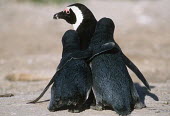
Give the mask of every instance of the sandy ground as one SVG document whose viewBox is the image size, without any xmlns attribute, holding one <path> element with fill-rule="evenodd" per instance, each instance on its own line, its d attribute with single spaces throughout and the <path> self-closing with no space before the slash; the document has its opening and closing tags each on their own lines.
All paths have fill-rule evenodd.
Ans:
<svg viewBox="0 0 170 116">
<path fill-rule="evenodd" d="M 112 111 L 100 111 L 87 110 L 81 113 L 77 114 L 68 113 L 67 111 L 59 111 L 54 113 L 50 113 L 47 108 L 49 102 L 45 102 L 34 105 L 25 103 L 35 98 L 36 98 L 43 89 L 53 75 L 61 57 L 62 46 L 61 45 L 61 38 L 64 32 L 73 27 L 62 20 L 52 20 L 53 14 L 64 9 L 69 4 L 57 5 L 58 4 L 50 5 L 42 5 L 26 3 L 18 3 L 6 0 L 0 0 L 0 11 L 1 9 L 0 18 L 0 95 L 10 93 L 15 95 L 12 97 L 0 97 L 0 116 L 9 116 L 13 115 L 22 116 L 53 115 L 74 116 L 78 115 L 85 116 L 105 116 L 116 115 L 116 113 Z M 169 0 L 155 0 L 157 1 L 149 0 L 145 1 L 141 0 L 131 1 L 114 1 L 108 0 L 106 1 L 94 0 L 89 1 L 84 3 L 93 11 L 97 19 L 104 17 L 112 18 L 116 26 L 115 35 L 115 39 L 125 53 L 139 68 L 142 71 L 146 78 L 150 83 L 152 90 L 151 92 L 147 91 L 133 73 L 129 71 L 135 83 L 142 100 L 146 103 L 147 108 L 140 110 L 134 110 L 132 116 L 170 116 L 170 70 L 170 28 L 170 13 Z M 37 76 L 41 81 L 10 81 L 6 79 L 6 75 L 16 73 L 18 74 L 23 73 L 30 75 L 30 78 Z M 50 95 L 50 89 L 42 99 L 43 100 L 49 99 Z"/>
<path fill-rule="evenodd" d="M 22 85 L 22 87 L 26 88 L 24 92 L 20 92 L 13 97 L 9 98 L 0 98 L 0 103 L 3 105 L 0 105 L 1 113 L 0 115 L 3 116 L 8 116 L 12 115 L 23 116 L 23 115 L 30 116 L 35 116 L 39 115 L 46 116 L 48 115 L 53 116 L 88 116 L 116 116 L 118 115 L 114 112 L 109 110 L 101 111 L 87 110 L 77 114 L 69 113 L 67 110 L 55 112 L 50 112 L 47 110 L 48 104 L 50 102 L 46 102 L 34 104 L 26 104 L 30 99 L 34 99 L 39 93 L 41 89 L 39 88 L 41 87 L 37 87 L 37 84 L 40 84 L 40 82 L 38 83 L 27 83 L 29 84 L 23 86 L 21 83 L 20 86 Z M 170 86 L 168 81 L 167 83 L 161 84 L 151 84 L 152 86 L 152 91 L 151 93 L 146 90 L 145 88 L 140 86 L 141 85 L 136 84 L 137 87 L 141 96 L 142 100 L 144 100 L 147 106 L 148 107 L 141 110 L 134 110 L 131 115 L 132 116 L 169 116 L 170 114 L 170 90 L 168 89 Z M 49 99 L 49 92 L 47 92 L 47 93 L 42 100 L 46 100 Z M 45 82 L 41 82 L 41 84 L 46 84 Z M 34 92 L 30 89 L 34 88 Z M 32 87 L 27 87 L 30 86 Z M 159 97 L 159 102 L 158 100 Z"/>
</svg>

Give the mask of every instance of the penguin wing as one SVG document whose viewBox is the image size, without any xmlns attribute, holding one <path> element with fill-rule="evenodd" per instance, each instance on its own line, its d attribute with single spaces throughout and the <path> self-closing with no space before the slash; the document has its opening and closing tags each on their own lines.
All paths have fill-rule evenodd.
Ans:
<svg viewBox="0 0 170 116">
<path fill-rule="evenodd" d="M 106 52 L 115 48 L 116 49 L 118 49 L 115 43 L 113 42 L 109 42 L 104 44 L 98 48 L 94 50 L 92 51 L 94 51 L 92 57 L 91 56 L 89 60 L 91 60 L 96 56 L 102 53 Z"/>
<path fill-rule="evenodd" d="M 140 71 L 130 59 L 127 58 L 129 57 L 126 57 L 123 53 L 122 51 L 122 53 L 123 59 L 125 63 L 128 67 L 130 69 L 137 75 L 135 76 L 139 76 L 138 77 L 149 90 L 151 90 L 149 85 L 147 81 L 143 75 Z"/>
<path fill-rule="evenodd" d="M 43 91 L 36 99 L 29 102 L 26 104 L 33 103 L 33 104 L 37 103 L 38 100 L 42 97 L 43 97 L 43 96 L 47 90 L 48 90 L 51 85 L 52 83 L 53 85 L 54 80 L 57 76 L 58 71 L 56 71 L 56 72 L 52 78 Z"/>
<path fill-rule="evenodd" d="M 72 56 L 73 59 L 87 59 L 91 57 L 92 55 L 92 49 L 89 47 L 88 49 L 81 51 L 75 52 Z"/>
<path fill-rule="evenodd" d="M 88 49 L 83 51 L 79 51 L 69 54 L 68 56 L 61 59 L 60 63 L 57 68 L 57 71 L 61 70 L 67 63 L 74 59 L 74 60 L 77 59 L 86 59 L 92 56 L 92 52 L 90 48 Z"/>
<path fill-rule="evenodd" d="M 57 71 L 61 70 L 65 65 L 73 59 L 73 58 L 70 54 L 70 56 L 62 58 L 57 68 Z"/>
<path fill-rule="evenodd" d="M 125 56 L 118 44 L 115 42 L 117 47 L 121 52 L 124 62 L 129 69 L 133 71 L 136 75 L 143 83 L 149 90 L 151 90 L 149 85 L 147 81 L 143 75 L 137 67 L 129 58 Z"/>
<path fill-rule="evenodd" d="M 36 98 L 36 99 L 29 102 L 27 103 L 36 103 L 45 93 L 49 88 L 51 85 L 51 83 L 52 85 L 55 79 L 56 77 L 57 79 L 57 75 L 60 70 L 70 61 L 74 58 L 70 56 L 73 54 L 68 54 L 68 55 L 61 59 L 60 64 L 58 65 L 56 73 L 54 75 L 48 84 L 43 91 L 39 96 L 39 97 Z"/>
<path fill-rule="evenodd" d="M 45 93 L 49 88 L 51 85 L 51 83 L 52 85 L 55 79 L 56 78 L 57 78 L 58 73 L 67 63 L 73 59 L 71 56 L 71 54 L 68 54 L 67 56 L 61 59 L 60 63 L 57 68 L 57 70 L 53 77 L 52 78 L 43 91 L 36 99 L 29 102 L 27 103 L 37 103 L 37 102 Z"/>
</svg>

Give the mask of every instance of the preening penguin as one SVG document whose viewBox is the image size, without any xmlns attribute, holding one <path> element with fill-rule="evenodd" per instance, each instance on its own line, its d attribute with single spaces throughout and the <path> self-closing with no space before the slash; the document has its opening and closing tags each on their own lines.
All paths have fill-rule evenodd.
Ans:
<svg viewBox="0 0 170 116">
<path fill-rule="evenodd" d="M 93 37 L 92 36 L 91 42 L 89 47 L 92 48 L 92 52 L 93 54 L 91 60 L 91 68 L 92 72 L 93 84 L 92 88 L 96 99 L 96 107 L 92 107 L 98 110 L 102 110 L 104 106 L 108 106 L 114 109 L 118 114 L 123 115 L 127 115 L 131 113 L 134 108 L 140 108 L 145 107 L 140 101 L 140 99 L 131 79 L 131 78 L 128 72 L 122 56 L 121 50 L 117 44 L 115 46 L 113 49 L 103 52 L 99 53 L 98 48 L 99 50 L 101 45 L 106 45 L 106 47 L 108 42 L 113 42 L 114 44 L 113 35 L 114 29 L 115 27 L 113 22 L 111 19 L 103 18 L 97 23 L 96 30 Z"/>
<path fill-rule="evenodd" d="M 78 3 L 70 5 L 65 9 L 65 10 L 55 14 L 53 18 L 56 19 L 63 19 L 67 21 L 68 23 L 73 25 L 74 29 L 75 30 L 77 31 L 80 38 L 80 44 L 81 50 L 83 50 L 87 49 L 90 43 L 92 37 L 95 31 L 96 26 L 97 22 L 97 21 L 93 14 L 85 5 Z M 131 60 L 129 60 L 121 51 L 123 59 L 123 60 L 128 68 L 130 68 L 138 77 L 149 90 L 150 90 L 149 84 L 148 83 L 143 75 L 140 71 Z"/>
</svg>

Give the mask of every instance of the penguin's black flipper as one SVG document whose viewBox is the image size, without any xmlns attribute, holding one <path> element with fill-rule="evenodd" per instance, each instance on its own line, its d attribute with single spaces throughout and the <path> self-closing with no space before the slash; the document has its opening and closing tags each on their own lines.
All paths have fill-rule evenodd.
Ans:
<svg viewBox="0 0 170 116">
<path fill-rule="evenodd" d="M 92 56 L 92 52 L 91 49 L 89 49 L 82 51 L 78 51 L 72 54 L 70 54 L 66 57 L 62 58 L 62 61 L 61 59 L 60 63 L 57 68 L 57 71 L 61 70 L 65 65 L 73 59 L 87 59 L 91 57 Z"/>
<path fill-rule="evenodd" d="M 61 59 L 60 63 L 57 68 L 57 71 L 61 70 L 67 63 L 73 59 L 72 54 L 69 54 L 68 56 Z"/>
<path fill-rule="evenodd" d="M 118 49 L 115 43 L 113 42 L 109 42 L 104 44 L 99 48 L 96 48 L 93 52 L 93 56 L 88 60 L 90 61 L 91 60 L 96 56 L 103 53 L 113 49 Z"/>
<path fill-rule="evenodd" d="M 55 78 L 58 71 L 57 71 L 48 84 L 43 91 L 39 96 L 40 97 L 38 97 L 34 100 L 27 103 L 28 104 L 32 103 L 35 104 L 45 93 L 49 88 L 51 85 L 52 84 L 53 84 Z"/>
<path fill-rule="evenodd" d="M 68 56 L 61 59 L 60 64 L 58 65 L 56 73 L 54 75 L 48 84 L 43 91 L 39 96 L 39 98 L 38 96 L 35 100 L 28 102 L 28 104 L 30 103 L 34 103 L 33 104 L 37 102 L 45 93 L 49 88 L 51 85 L 52 84 L 53 84 L 55 78 L 56 78 L 58 71 L 60 71 L 68 62 L 72 60 L 71 54 L 68 54 Z"/>
<path fill-rule="evenodd" d="M 82 51 L 78 51 L 76 52 L 72 55 L 73 59 L 87 59 L 91 57 L 92 55 L 92 49 L 90 47 L 87 49 Z"/>
<path fill-rule="evenodd" d="M 135 73 L 137 77 L 141 80 L 148 90 L 151 90 L 149 85 L 147 81 L 143 75 L 137 67 L 129 58 L 125 56 L 118 44 L 116 42 L 116 45 L 119 51 L 120 50 L 121 51 L 123 59 L 125 63 L 128 67 L 130 69 Z"/>
<path fill-rule="evenodd" d="M 139 76 L 138 77 L 149 90 L 151 90 L 149 85 L 147 81 L 143 75 L 140 71 L 135 65 L 135 64 L 126 57 L 123 53 L 122 51 L 123 60 L 124 58 L 125 63 L 128 67 L 130 69 L 137 75 L 135 76 Z"/>
</svg>

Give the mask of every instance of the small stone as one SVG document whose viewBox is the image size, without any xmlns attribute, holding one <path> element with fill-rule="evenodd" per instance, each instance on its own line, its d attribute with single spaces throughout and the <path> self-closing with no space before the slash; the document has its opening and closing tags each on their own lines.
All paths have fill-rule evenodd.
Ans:
<svg viewBox="0 0 170 116">
<path fill-rule="evenodd" d="M 160 113 L 160 111 L 156 111 L 155 113 Z"/>
<path fill-rule="evenodd" d="M 0 95 L 0 97 L 11 97 L 15 95 L 11 93 L 6 94 Z"/>
</svg>

